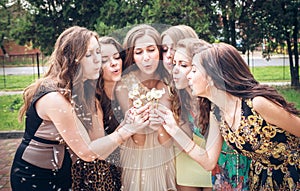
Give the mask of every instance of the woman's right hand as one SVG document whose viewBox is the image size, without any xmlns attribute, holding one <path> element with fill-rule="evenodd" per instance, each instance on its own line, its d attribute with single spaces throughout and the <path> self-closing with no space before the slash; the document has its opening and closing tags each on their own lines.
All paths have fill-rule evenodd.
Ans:
<svg viewBox="0 0 300 191">
<path fill-rule="evenodd" d="M 157 107 L 153 108 L 152 109 L 149 118 L 150 123 L 159 124 L 157 123 L 162 124 L 165 129 L 171 136 L 175 134 L 178 128 L 178 126 L 173 114 L 171 110 L 165 106 L 161 104 L 158 104 Z"/>
<path fill-rule="evenodd" d="M 148 104 L 145 105 L 139 108 L 135 108 L 133 107 L 128 110 L 125 114 L 124 122 L 125 122 L 124 126 L 126 126 L 126 130 L 130 131 L 133 134 L 137 133 L 141 133 L 144 129 L 146 127 L 149 125 L 149 111 L 150 105 Z"/>
</svg>

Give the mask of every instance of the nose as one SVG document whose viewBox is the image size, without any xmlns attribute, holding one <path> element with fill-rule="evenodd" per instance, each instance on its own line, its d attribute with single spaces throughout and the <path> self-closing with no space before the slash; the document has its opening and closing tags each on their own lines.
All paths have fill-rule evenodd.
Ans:
<svg viewBox="0 0 300 191">
<path fill-rule="evenodd" d="M 168 58 L 172 58 L 173 54 L 172 53 L 171 47 L 170 49 L 169 47 L 166 53 L 166 57 Z"/>
<path fill-rule="evenodd" d="M 118 60 L 117 60 L 113 58 L 112 59 L 111 57 L 110 62 L 111 67 L 114 67 L 118 65 Z"/>
<path fill-rule="evenodd" d="M 186 78 L 189 80 L 191 80 L 192 71 L 191 71 L 187 74 Z"/>
<path fill-rule="evenodd" d="M 173 64 L 173 69 L 172 70 L 173 74 L 177 74 L 179 71 L 177 64 L 175 64 L 174 66 Z"/>
<path fill-rule="evenodd" d="M 146 51 L 144 51 L 143 58 L 144 61 L 149 61 L 150 58 L 148 52 Z"/>
</svg>

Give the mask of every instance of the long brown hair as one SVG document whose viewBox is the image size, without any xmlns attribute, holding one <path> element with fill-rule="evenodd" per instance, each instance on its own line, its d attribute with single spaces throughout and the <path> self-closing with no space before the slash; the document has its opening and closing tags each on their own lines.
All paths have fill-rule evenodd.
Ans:
<svg viewBox="0 0 300 191">
<path fill-rule="evenodd" d="M 82 82 L 82 70 L 79 61 L 85 56 L 90 38 L 95 37 L 98 41 L 98 34 L 83 27 L 75 26 L 69 28 L 62 32 L 55 43 L 54 50 L 46 64 L 50 66 L 43 78 L 37 81 L 29 86 L 25 89 L 23 94 L 24 104 L 21 108 L 19 114 L 19 120 L 22 120 L 34 96 L 38 89 L 42 86 L 51 84 L 55 86 L 60 93 L 70 102 L 71 102 L 75 96 L 75 100 L 79 100 L 85 109 L 89 108 L 89 105 L 94 104 L 90 99 L 86 98 L 87 92 L 83 90 L 88 90 L 83 85 L 94 86 L 94 82 L 88 80 L 84 85 Z M 88 94 L 88 97 L 95 97 L 95 94 L 92 95 Z M 87 99 L 89 103 L 85 102 Z"/>
<path fill-rule="evenodd" d="M 175 25 L 177 26 L 172 26 L 168 28 L 168 29 L 163 32 L 162 32 L 161 36 L 162 40 L 166 35 L 170 36 L 170 37 L 174 43 L 174 46 L 176 46 L 177 42 L 182 39 L 189 38 L 198 38 L 198 36 L 194 29 L 189 26 L 185 25 Z"/>
<path fill-rule="evenodd" d="M 190 96 L 186 90 L 187 89 L 181 89 L 183 90 L 179 90 L 178 94 L 174 94 L 174 99 L 172 103 L 172 110 L 176 120 L 181 119 L 184 123 L 185 121 L 186 114 L 183 114 L 192 111 L 193 107 L 196 112 L 194 115 L 195 119 L 195 123 L 198 128 L 200 128 L 200 132 L 204 135 L 206 132 L 209 124 L 209 120 L 210 102 L 207 98 L 203 98 L 191 97 Z M 186 50 L 186 55 L 190 61 L 191 63 L 196 48 L 201 47 L 207 47 L 211 46 L 209 43 L 201 39 L 195 38 L 186 38 L 178 41 L 177 46 L 176 44 L 176 49 L 182 48 Z"/>
<path fill-rule="evenodd" d="M 98 78 L 96 90 L 96 97 L 99 101 L 100 105 L 100 107 L 102 107 L 104 118 L 103 116 L 104 121 L 104 125 L 106 122 L 109 127 L 107 130 L 105 126 L 105 130 L 110 133 L 116 128 L 118 124 L 115 123 L 115 121 L 109 121 L 110 116 L 116 115 L 115 114 L 113 110 L 112 100 L 111 100 L 107 97 L 105 92 L 104 87 L 105 82 L 103 78 L 103 70 L 101 70 L 100 75 L 100 77 Z M 120 56 L 122 60 L 122 64 L 124 61 L 125 57 L 125 53 L 123 48 L 121 44 L 115 39 L 113 37 L 105 36 L 99 39 L 100 44 L 110 44 L 114 46 L 117 50 L 120 55 Z M 122 71 L 124 68 L 124 64 L 123 64 L 122 65 Z"/>
<path fill-rule="evenodd" d="M 145 24 L 142 24 L 135 26 L 127 32 L 126 36 L 124 40 L 123 46 L 126 52 L 126 57 L 124 63 L 124 68 L 126 69 L 133 65 L 134 63 L 134 53 L 135 43 L 137 39 L 146 35 L 150 36 L 154 40 L 159 51 L 159 64 L 156 70 L 163 82 L 167 84 L 169 81 L 169 76 L 168 72 L 164 67 L 162 61 L 163 59 L 161 43 L 161 38 L 159 32 L 153 27 L 149 25 Z M 137 66 L 132 66 L 134 67 L 130 67 L 131 69 L 127 71 L 125 71 L 124 75 L 125 74 L 137 68 Z"/>
<path fill-rule="evenodd" d="M 298 115 L 300 114 L 300 110 L 299 112 L 292 103 L 288 103 L 275 89 L 267 85 L 263 85 L 258 82 L 251 73 L 249 67 L 236 49 L 232 46 L 228 44 L 224 43 L 219 43 L 205 50 L 201 50 L 198 54 L 200 55 L 198 64 L 202 64 L 208 76 L 210 76 L 215 86 L 219 89 L 227 92 L 235 96 L 240 97 L 246 99 L 251 99 L 257 96 L 262 96 L 276 104 L 282 107 L 287 111 L 293 114 Z"/>
</svg>

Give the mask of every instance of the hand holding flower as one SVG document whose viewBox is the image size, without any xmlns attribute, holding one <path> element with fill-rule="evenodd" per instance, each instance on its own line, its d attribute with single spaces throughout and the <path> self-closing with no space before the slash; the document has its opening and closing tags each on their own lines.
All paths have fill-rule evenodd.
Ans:
<svg viewBox="0 0 300 191">
<path fill-rule="evenodd" d="M 147 126 L 149 125 L 149 104 L 147 104 L 138 108 L 133 107 L 128 110 L 125 115 L 125 120 L 124 118 L 125 124 L 131 125 L 130 126 L 130 132 L 131 130 L 133 134 L 137 133 L 141 131 Z"/>
<path fill-rule="evenodd" d="M 161 104 L 158 104 L 156 108 L 151 108 L 149 116 L 149 120 L 151 125 L 154 124 L 158 124 L 163 125 L 164 129 L 171 135 L 173 135 L 176 133 L 177 129 L 177 123 L 173 115 L 172 111 L 165 106 Z"/>
</svg>

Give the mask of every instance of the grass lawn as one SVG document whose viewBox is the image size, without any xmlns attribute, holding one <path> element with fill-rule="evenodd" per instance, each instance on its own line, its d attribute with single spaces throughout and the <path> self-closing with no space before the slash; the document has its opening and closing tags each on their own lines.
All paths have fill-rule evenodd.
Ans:
<svg viewBox="0 0 300 191">
<path fill-rule="evenodd" d="M 1 96 L 0 99 L 0 131 L 22 130 L 24 129 L 24 123 L 19 123 L 18 120 L 18 111 L 21 106 L 23 102 L 22 97 L 23 96 L 19 94 L 17 95 L 11 95 Z"/>
<path fill-rule="evenodd" d="M 258 67 L 250 68 L 250 69 L 256 80 L 257 80 L 260 82 L 264 82 L 268 81 L 272 82 L 283 81 L 290 81 L 291 77 L 290 75 L 289 66 L 281 67 L 283 66 L 266 66 L 264 67 Z"/>
<path fill-rule="evenodd" d="M 39 78 L 37 74 L 34 75 L 6 75 L 5 77 L 2 75 L 0 75 L 0 91 L 11 91 L 22 90 L 26 87 L 32 83 Z"/>
<path fill-rule="evenodd" d="M 15 130 L 22 130 L 24 127 L 24 123 L 20 124 L 17 119 L 19 109 L 22 103 L 23 103 L 21 95 L 10 95 L 8 96 L 0 96 L 0 131 Z M 261 82 L 290 81 L 290 77 L 288 65 L 284 68 L 280 66 L 268 66 L 266 67 L 260 67 L 250 68 L 256 79 Z M 37 75 L 10 75 L 6 77 L 6 87 L 4 87 L 4 83 L 0 81 L 0 91 L 22 90 L 37 79 Z M 293 89 L 289 86 L 277 86 L 276 89 L 290 102 L 295 103 L 296 107 L 300 110 L 300 89 Z M 0 76 L 1 79 L 4 79 L 3 76 Z"/>
</svg>

